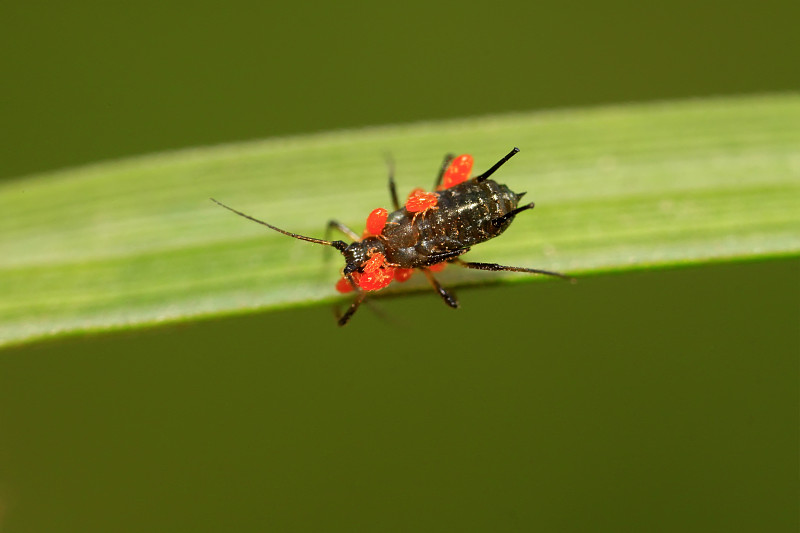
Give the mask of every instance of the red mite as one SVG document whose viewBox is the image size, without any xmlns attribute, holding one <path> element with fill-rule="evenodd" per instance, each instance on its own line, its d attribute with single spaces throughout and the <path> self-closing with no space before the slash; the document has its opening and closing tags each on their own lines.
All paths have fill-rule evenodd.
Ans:
<svg viewBox="0 0 800 533">
<path fill-rule="evenodd" d="M 421 270 L 447 305 L 457 309 L 458 303 L 454 296 L 442 287 L 433 275 L 450 263 L 473 269 L 493 271 L 508 271 L 541 274 L 572 279 L 562 274 L 545 270 L 462 261 L 459 256 L 469 251 L 472 246 L 498 236 L 507 229 L 518 213 L 533 208 L 535 203 L 517 206 L 524 193 L 514 193 L 506 186 L 488 178 L 520 150 L 515 148 L 490 168 L 476 177 L 470 178 L 473 162 L 471 155 L 446 156 L 434 184 L 434 193 L 415 188 L 409 195 L 404 206 L 400 207 L 392 171 L 389 177 L 389 187 L 394 209 L 391 213 L 382 208 L 374 209 L 367 218 L 365 231 L 360 237 L 351 229 L 335 220 L 328 222 L 328 231 L 335 229 L 353 239 L 352 243 L 311 238 L 286 231 L 231 208 L 213 199 L 219 205 L 239 215 L 293 238 L 334 247 L 344 255 L 346 263 L 335 289 L 343 293 L 355 291 L 356 296 L 349 308 L 337 321 L 340 326 L 345 325 L 356 311 L 369 292 L 383 289 L 394 281 L 405 282 L 415 270 Z"/>
</svg>

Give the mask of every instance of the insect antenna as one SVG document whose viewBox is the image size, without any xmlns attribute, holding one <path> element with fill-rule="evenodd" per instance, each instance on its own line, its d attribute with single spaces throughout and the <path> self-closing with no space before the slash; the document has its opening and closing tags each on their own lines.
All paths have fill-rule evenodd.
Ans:
<svg viewBox="0 0 800 533">
<path fill-rule="evenodd" d="M 487 179 L 505 163 L 519 151 L 519 147 L 514 147 L 510 152 L 499 161 L 492 166 L 492 167 L 482 174 L 474 178 L 479 183 L 484 181 Z"/>
<path fill-rule="evenodd" d="M 333 247 L 342 252 L 347 248 L 347 243 L 339 240 L 331 241 L 313 238 L 297 234 L 284 230 L 258 219 L 232 208 L 220 202 L 213 198 L 209 198 L 214 202 L 220 206 L 240 216 L 260 224 L 285 235 L 301 240 L 318 244 L 328 245 Z"/>
</svg>

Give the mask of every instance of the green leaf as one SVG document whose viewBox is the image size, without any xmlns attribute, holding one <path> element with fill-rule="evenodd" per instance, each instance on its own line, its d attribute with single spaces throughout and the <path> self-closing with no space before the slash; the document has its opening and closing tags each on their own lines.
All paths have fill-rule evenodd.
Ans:
<svg viewBox="0 0 800 533">
<path fill-rule="evenodd" d="M 800 250 L 800 96 L 775 95 L 508 115 L 412 125 L 379 127 L 195 149 L 98 164 L 10 181 L 0 186 L 0 346 L 63 333 L 131 327 L 203 316 L 282 307 L 333 299 L 342 261 L 336 252 L 323 262 L 323 247 L 293 240 L 236 216 L 209 201 L 209 196 L 289 231 L 323 238 L 326 222 L 333 217 L 360 232 L 367 214 L 377 206 L 389 207 L 385 155 L 392 153 L 401 195 L 418 186 L 430 188 L 444 152 L 472 153 L 480 172 L 517 145 L 522 151 L 492 177 L 537 202 L 536 210 L 522 214 L 503 236 L 473 249 L 468 259 L 556 270 L 576 275 L 668 265 L 798 254 Z M 445 285 L 502 280 L 527 281 L 533 276 L 466 271 L 452 266 L 439 276 Z M 412 280 L 410 287 L 424 287 L 424 280 Z"/>
</svg>

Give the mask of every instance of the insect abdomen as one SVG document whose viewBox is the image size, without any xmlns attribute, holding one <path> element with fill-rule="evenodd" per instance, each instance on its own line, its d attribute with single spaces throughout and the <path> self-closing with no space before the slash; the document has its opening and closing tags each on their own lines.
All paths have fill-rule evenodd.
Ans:
<svg viewBox="0 0 800 533">
<path fill-rule="evenodd" d="M 486 241 L 501 234 L 511 224 L 511 218 L 496 226 L 492 222 L 516 208 L 520 197 L 505 186 L 489 179 L 480 183 L 470 180 L 439 193 L 436 207 L 414 215 L 402 209 L 390 214 L 383 235 L 386 240 L 387 260 L 404 268 L 432 265 L 430 257 L 446 252 L 461 250 Z"/>
</svg>

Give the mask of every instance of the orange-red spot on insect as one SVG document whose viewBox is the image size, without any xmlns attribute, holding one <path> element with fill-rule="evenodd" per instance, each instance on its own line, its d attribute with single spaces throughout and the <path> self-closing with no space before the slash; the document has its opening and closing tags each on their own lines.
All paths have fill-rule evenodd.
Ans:
<svg viewBox="0 0 800 533">
<path fill-rule="evenodd" d="M 385 266 L 386 264 L 385 256 L 380 253 L 373 253 L 367 261 L 362 265 L 362 269 L 364 273 L 372 273 Z"/>
<path fill-rule="evenodd" d="M 471 155 L 467 154 L 463 154 L 453 159 L 452 161 L 444 173 L 442 183 L 439 188 L 439 190 L 447 189 L 459 184 L 469 179 L 473 164 L 473 159 Z"/>
<path fill-rule="evenodd" d="M 394 280 L 400 282 L 405 282 L 410 278 L 413 273 L 414 269 L 408 268 L 396 268 L 395 271 Z"/>
<path fill-rule="evenodd" d="M 347 279 L 344 275 L 336 284 L 336 290 L 341 293 L 345 294 L 350 292 L 354 290 L 354 288 Z"/>
<path fill-rule="evenodd" d="M 366 261 L 362 267 L 363 271 L 357 279 L 357 283 L 361 289 L 369 291 L 375 291 L 384 288 L 390 284 L 394 278 L 395 268 L 387 264 L 384 256 L 380 253 L 375 253 Z"/>
<path fill-rule="evenodd" d="M 370 213 L 367 219 L 366 226 L 366 232 L 371 235 L 375 236 L 380 235 L 386 223 L 388 216 L 387 210 L 383 208 L 377 208 Z"/>
<path fill-rule="evenodd" d="M 440 262 L 442 263 L 435 264 L 428 267 L 428 269 L 432 272 L 439 272 L 443 270 L 447 265 L 447 262 Z"/>
<path fill-rule="evenodd" d="M 409 196 L 405 205 L 406 210 L 411 213 L 421 212 L 436 206 L 438 202 L 438 194 L 431 192 L 427 192 L 420 188 L 418 188 L 413 190 Z"/>
</svg>

